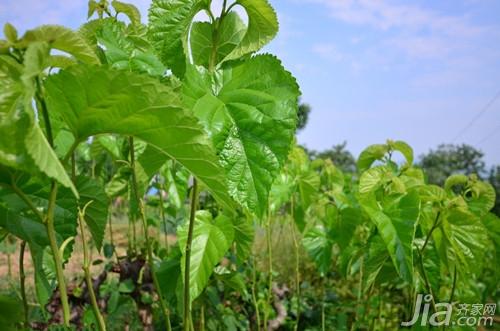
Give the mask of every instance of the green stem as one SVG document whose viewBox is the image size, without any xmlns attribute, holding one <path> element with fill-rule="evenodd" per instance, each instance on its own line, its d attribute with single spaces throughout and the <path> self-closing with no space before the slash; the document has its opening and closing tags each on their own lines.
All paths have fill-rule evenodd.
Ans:
<svg viewBox="0 0 500 331">
<path fill-rule="evenodd" d="M 29 306 L 27 300 L 25 285 L 25 279 L 26 279 L 24 267 L 24 256 L 26 244 L 26 240 L 21 242 L 19 257 L 19 268 L 20 286 L 20 290 L 23 304 L 24 312 L 24 327 L 28 329 L 29 323 Z"/>
<path fill-rule="evenodd" d="M 42 112 L 42 116 L 44 121 L 46 131 L 47 139 L 47 140 L 52 148 L 54 146 L 52 129 L 49 115 L 45 101 L 44 97 L 43 96 L 41 80 L 38 77 L 36 80 L 36 89 L 37 87 L 36 97 L 41 107 Z"/>
<path fill-rule="evenodd" d="M 457 275 L 457 269 L 455 265 L 454 270 L 454 271 L 452 287 L 449 300 L 448 301 L 451 305 L 453 300 L 455 289 L 456 289 Z"/>
<path fill-rule="evenodd" d="M 63 311 L 64 325 L 69 328 L 70 322 L 70 313 L 66 287 L 63 269 L 62 258 L 58 248 L 54 223 L 54 216 L 57 193 L 57 182 L 52 181 L 46 220 L 45 224 L 56 269 L 56 276 L 58 281 L 58 285 Z M 41 83 L 39 78 L 37 78 L 37 98 L 41 106 L 42 114 L 44 120 L 47 137 L 47 139 L 51 147 L 54 147 L 52 129 L 47 107 L 41 92 Z"/>
<path fill-rule="evenodd" d="M 205 331 L 205 305 L 203 304 L 201 305 L 200 318 L 200 331 Z"/>
<path fill-rule="evenodd" d="M 294 327 L 294 330 L 297 331 L 299 326 L 300 318 L 301 291 L 300 290 L 300 261 L 299 246 L 297 236 L 297 232 L 295 227 L 294 206 L 294 198 L 292 195 L 291 202 L 291 215 L 292 219 L 291 226 L 291 233 L 293 240 L 295 255 L 295 289 L 297 298 L 296 315 L 296 319 Z"/>
<path fill-rule="evenodd" d="M 436 305 L 435 300 L 432 289 L 430 285 L 426 271 L 424 266 L 423 259 L 424 251 L 431 238 L 432 234 L 439 224 L 440 215 L 441 211 L 438 211 L 432 227 L 428 234 L 427 235 L 424 243 L 421 249 L 417 250 L 419 257 L 419 261 L 425 285 L 428 291 L 432 298 L 431 302 L 434 312 L 436 312 Z"/>
<path fill-rule="evenodd" d="M 454 294 L 456 288 L 457 274 L 457 269 L 455 265 L 454 270 L 454 271 L 452 287 L 449 299 L 448 301 L 451 306 L 453 304 L 453 300 Z M 443 323 L 443 331 L 446 330 L 446 327 Z"/>
<path fill-rule="evenodd" d="M 108 206 L 108 217 L 109 231 L 110 243 L 113 248 L 113 253 L 115 256 L 118 261 L 118 256 L 114 242 L 113 232 L 112 219 L 112 207 L 110 206 Z"/>
<path fill-rule="evenodd" d="M 360 269 L 360 273 L 359 282 L 358 287 L 359 285 L 358 294 L 358 298 L 357 296 L 358 304 L 361 302 L 361 299 L 363 291 L 363 272 L 364 260 L 364 256 L 361 257 Z"/>
<path fill-rule="evenodd" d="M 71 155 L 71 172 L 72 182 L 75 183 L 76 183 L 76 159 L 74 151 Z"/>
<path fill-rule="evenodd" d="M 252 280 L 252 286 L 251 291 L 252 289 L 252 298 L 254 306 L 256 318 L 257 328 L 258 331 L 262 330 L 261 329 L 261 324 L 260 317 L 259 306 L 256 294 L 256 284 L 257 286 L 256 273 L 257 267 L 255 255 L 252 260 L 253 261 Z"/>
<path fill-rule="evenodd" d="M 61 253 L 59 252 L 54 224 L 54 217 L 58 186 L 56 181 L 52 180 L 47 212 L 45 223 L 48 237 L 56 269 L 56 278 L 57 278 L 63 312 L 64 326 L 69 327 L 70 325 L 70 311 L 64 275 Z M 40 78 L 36 78 L 36 97 L 41 107 L 41 111 L 44 122 L 49 145 L 53 148 L 54 144 L 51 124 L 48 111 L 43 94 Z"/>
<path fill-rule="evenodd" d="M 87 289 L 90 297 L 91 303 L 92 308 L 96 319 L 98 323 L 98 327 L 100 331 L 106 331 L 106 326 L 102 315 L 99 308 L 94 290 L 92 278 L 91 279 L 90 266 L 89 251 L 88 249 L 85 231 L 83 223 L 84 223 L 85 211 L 86 205 L 83 211 L 79 211 L 79 215 L 78 220 L 81 234 L 83 251 L 83 263 L 82 268 L 84 272 Z"/>
<path fill-rule="evenodd" d="M 324 279 L 325 278 L 321 277 L 321 288 L 322 292 L 321 307 L 321 319 L 322 331 L 324 331 L 326 330 L 325 319 L 325 290 Z"/>
<path fill-rule="evenodd" d="M 441 212 L 439 210 L 434 221 L 433 225 L 431 229 L 427 235 L 424 243 L 422 247 L 421 252 L 423 253 L 430 239 L 433 232 L 439 225 L 439 220 Z"/>
<path fill-rule="evenodd" d="M 171 331 L 170 311 L 162 295 L 161 290 L 160 284 L 156 273 L 153 256 L 152 249 L 151 241 L 147 229 L 147 223 L 145 215 L 145 210 L 143 201 L 141 199 L 140 204 L 140 210 L 142 223 L 145 236 L 147 252 L 148 256 L 148 263 L 155 288 L 156 288 L 159 301 L 162 312 L 165 319 L 165 326 L 168 331 Z"/>
<path fill-rule="evenodd" d="M 197 206 L 198 192 L 197 181 L 195 177 L 193 180 L 193 185 L 191 195 L 191 203 L 189 224 L 186 244 L 185 251 L 185 261 L 184 284 L 184 289 L 183 296 L 184 300 L 183 323 L 183 331 L 189 331 L 190 318 L 191 314 L 190 310 L 191 306 L 190 297 L 190 268 L 191 246 L 193 238 L 194 226 Z"/>
<path fill-rule="evenodd" d="M 159 185 L 158 196 L 159 194 L 160 210 L 160 216 L 162 221 L 164 233 L 164 242 L 166 250 L 167 256 L 169 255 L 169 244 L 168 240 L 167 223 L 164 210 L 164 202 L 163 198 L 164 186 L 162 182 L 161 184 L 159 180 L 158 181 Z"/>
<path fill-rule="evenodd" d="M 78 146 L 80 142 L 78 140 L 73 143 L 68 151 L 64 157 L 62 162 L 63 164 L 67 164 L 70 158 L 74 157 L 74 155 L 75 151 Z"/>
<path fill-rule="evenodd" d="M 268 255 L 268 283 L 267 302 L 270 307 L 272 305 L 273 295 L 272 291 L 273 275 L 273 263 L 272 246 L 271 237 L 272 233 L 271 224 L 271 216 L 269 211 L 268 218 L 266 226 L 266 236 Z M 264 314 L 264 328 L 267 329 L 268 319 L 267 309 Z"/>
<path fill-rule="evenodd" d="M 219 29 L 220 23 L 223 18 L 224 12 L 222 12 L 221 17 L 213 23 L 214 27 L 212 35 L 212 40 L 213 40 L 211 52 L 209 62 L 209 66 L 208 68 L 210 73 L 213 73 L 217 64 L 217 56 L 219 37 Z"/>
<path fill-rule="evenodd" d="M 135 216 L 132 212 L 131 208 L 133 199 L 137 202 L 141 199 L 137 195 L 134 185 L 136 183 L 135 172 L 135 156 L 134 141 L 133 137 L 129 137 L 129 144 L 130 166 L 132 169 L 132 177 L 133 175 L 132 184 L 132 191 L 129 195 L 129 207 L 128 238 L 128 242 L 129 250 L 134 256 L 136 253 L 137 244 L 136 239 L 136 229 L 135 222 L 136 224 Z"/>
<path fill-rule="evenodd" d="M 135 217 L 132 217 L 130 221 L 131 221 L 132 235 L 132 251 L 135 255 L 137 252 L 137 242 L 136 225 L 136 221 Z"/>
<path fill-rule="evenodd" d="M 425 285 L 428 292 L 431 296 L 432 300 L 431 302 L 434 312 L 436 312 L 436 305 L 434 295 L 428 279 L 428 278 L 423 262 L 423 257 L 421 252 L 419 252 L 419 259 L 420 267 L 422 271 L 422 277 L 423 275 Z"/>
<path fill-rule="evenodd" d="M 62 258 L 58 246 L 56 237 L 56 233 L 54 225 L 54 218 L 55 206 L 57 195 L 57 184 L 54 180 L 52 183 L 49 199 L 49 203 L 47 213 L 46 221 L 45 223 L 48 236 L 56 270 L 56 276 L 58 283 L 58 287 L 63 310 L 63 314 L 64 324 L 66 327 L 70 327 L 70 312 L 68 299 L 63 269 Z"/>
<path fill-rule="evenodd" d="M 160 286 L 155 270 L 151 241 L 149 236 L 144 204 L 143 200 L 139 197 L 138 190 L 136 174 L 135 169 L 135 157 L 133 137 L 129 137 L 130 152 L 132 173 L 132 186 L 134 195 L 139 208 L 140 217 L 142 222 L 147 252 L 147 259 L 149 268 L 158 297 L 162 313 L 164 317 L 165 321 L 165 326 L 168 331 L 171 331 L 170 312 L 162 295 Z"/>
</svg>

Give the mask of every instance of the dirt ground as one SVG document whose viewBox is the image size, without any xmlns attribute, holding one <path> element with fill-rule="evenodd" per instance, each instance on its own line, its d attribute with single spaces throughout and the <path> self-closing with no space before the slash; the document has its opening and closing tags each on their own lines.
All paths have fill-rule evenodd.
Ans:
<svg viewBox="0 0 500 331">
<path fill-rule="evenodd" d="M 19 281 L 19 254 L 21 241 L 17 240 L 15 244 L 16 249 L 15 252 L 10 254 L 11 273 L 9 277 L 9 256 L 4 252 L 0 252 L 0 292 L 11 292 L 15 289 L 17 292 Z M 76 236 L 74 246 L 73 253 L 64 270 L 67 283 L 83 279 L 82 262 L 83 264 L 83 254 L 81 236 Z M 118 256 L 122 256 L 126 254 L 128 225 L 125 223 L 112 224 L 113 232 L 113 241 L 115 245 Z M 33 266 L 29 249 L 26 247 L 24 258 L 24 265 L 26 277 L 26 288 L 29 301 L 34 301 L 34 281 L 33 277 L 34 273 Z M 94 248 L 91 251 L 91 261 L 101 259 L 105 262 L 105 257 Z M 163 234 L 159 234 L 156 230 L 150 229 L 150 236 L 159 239 L 162 246 L 165 241 Z M 99 274 L 102 270 L 103 264 L 91 267 L 91 272 L 95 275 Z M 137 226 L 137 240 L 139 244 L 143 241 L 143 233 Z M 103 242 L 110 243 L 110 237 L 109 229 L 108 228 Z M 168 235 L 168 241 L 171 245 L 177 238 L 173 235 Z M 87 234 L 87 242 L 91 234 Z"/>
</svg>

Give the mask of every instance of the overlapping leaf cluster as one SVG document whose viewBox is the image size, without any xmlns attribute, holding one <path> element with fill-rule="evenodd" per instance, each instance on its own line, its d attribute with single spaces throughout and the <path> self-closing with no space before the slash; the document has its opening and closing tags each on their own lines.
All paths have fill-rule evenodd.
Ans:
<svg viewBox="0 0 500 331">
<path fill-rule="evenodd" d="M 491 265 L 484 265 L 485 259 L 497 261 L 499 245 L 497 235 L 500 228 L 499 218 L 490 212 L 494 205 L 495 194 L 491 185 L 478 179 L 475 175 L 452 175 L 443 187 L 427 184 L 425 174 L 413 165 L 413 151 L 405 142 L 388 140 L 387 144 L 372 145 L 363 151 L 358 160 L 359 173 L 355 176 L 343 174 L 328 161 L 316 160 L 310 165 L 320 175 L 321 181 L 310 194 L 315 202 L 307 210 L 307 217 L 311 220 L 304 230 L 303 244 L 322 274 L 331 271 L 335 263 L 344 276 L 360 274 L 363 282 L 363 290 L 367 292 L 380 285 L 399 279 L 402 286 L 407 286 L 417 293 L 430 293 L 436 298 L 447 299 L 454 296 L 464 301 L 481 300 L 481 289 L 474 285 L 474 279 L 481 277 L 486 268 L 491 272 Z M 403 157 L 404 161 L 398 163 L 393 160 L 398 151 Z M 291 157 L 290 164 L 306 164 Z M 493 267 L 493 274 L 498 275 L 497 267 Z M 306 176 L 311 170 L 305 169 L 302 173 Z M 300 228 L 300 220 L 296 216 L 295 221 Z M 279 188 L 279 181 L 274 185 Z"/>
<path fill-rule="evenodd" d="M 492 259 L 498 266 L 499 219 L 490 212 L 496 198 L 493 188 L 473 175 L 454 175 L 441 187 L 427 184 L 424 172 L 413 166 L 413 151 L 405 142 L 395 141 L 370 146 L 359 155 L 356 174 L 343 174 L 330 160 L 311 159 L 295 142 L 299 89 L 293 77 L 273 55 L 257 53 L 277 35 L 277 16 L 267 0 L 224 1 L 220 14 L 212 11 L 211 0 L 152 0 L 147 26 L 135 6 L 117 1 L 93 1 L 89 1 L 88 22 L 75 31 L 59 26 L 40 26 L 19 37 L 14 27 L 6 23 L 0 49 L 0 229 L 28 244 L 34 261 L 36 298 L 43 305 L 53 296 L 56 285 L 64 289 L 63 265 L 71 257 L 77 236 L 78 219 L 84 219 L 95 248 L 113 252 L 115 246 L 103 245 L 110 212 L 127 218 L 129 229 L 127 256 L 138 261 L 146 250 L 148 268 L 140 269 L 140 281 L 148 271 L 153 278 L 167 330 L 170 326 L 169 314 L 181 316 L 197 300 L 213 299 L 218 296 L 208 291 L 214 279 L 239 292 L 243 300 L 252 301 L 241 271 L 257 265 L 251 249 L 256 230 L 267 229 L 269 263 L 266 305 L 253 293 L 255 323 L 267 329 L 268 310 L 261 324 L 259 307 L 271 307 L 273 286 L 272 229 L 277 219 L 284 219 L 291 228 L 295 251 L 295 329 L 300 325 L 301 249 L 306 250 L 323 280 L 335 270 L 345 278 L 359 277 L 361 296 L 391 281 L 414 294 L 424 292 L 440 297 L 477 298 L 481 290 L 473 284 L 485 270 L 492 271 L 483 261 Z M 116 309 L 118 297 L 111 282 L 102 287 Z M 147 236 L 149 227 L 155 227 L 165 234 L 165 244 Z M 134 238 L 137 220 L 143 220 L 144 248 Z M 178 243 L 170 244 L 166 233 L 176 231 Z M 236 12 L 237 6 L 246 11 L 246 20 Z M 187 331 L 190 319 L 184 317 L 183 326 Z M 189 296 L 182 292 L 187 283 Z M 394 161 L 400 153 L 403 161 Z M 63 322 L 69 324 L 68 313 Z"/>
<path fill-rule="evenodd" d="M 27 243 L 36 255 L 37 283 L 49 284 L 42 264 L 44 254 L 54 255 L 55 266 L 61 264 L 57 256 L 69 258 L 70 253 L 59 252 L 56 248 L 71 242 L 76 235 L 78 210 L 88 205 L 84 217 L 97 249 L 101 249 L 108 216 L 109 203 L 120 196 L 129 200 L 131 222 L 140 217 L 142 200 L 155 182 L 157 190 L 169 192 L 167 202 L 181 218 L 187 195 L 188 177 L 186 171 L 199 181 L 206 192 L 231 216 L 240 205 L 243 212 L 262 216 L 267 209 L 270 187 L 285 161 L 293 139 L 297 117 L 298 85 L 275 57 L 266 54 L 254 55 L 277 34 L 278 26 L 275 12 L 266 0 L 250 1 L 240 0 L 228 6 L 224 3 L 221 13 L 213 13 L 209 0 L 154 0 L 150 6 L 148 26 L 142 23 L 140 12 L 132 5 L 116 1 L 89 1 L 89 21 L 76 32 L 61 26 L 46 25 L 30 30 L 20 37 L 13 26 L 6 23 L 4 33 L 7 39 L 0 42 L 0 187 L 0 226 Z M 192 245 L 192 300 L 198 296 L 206 285 L 214 267 L 233 243 L 241 218 L 217 216 L 213 221 L 210 215 L 199 216 Z M 241 6 L 248 14 L 247 24 L 234 10 L 235 5 Z M 208 22 L 192 22 L 198 13 L 207 13 Z M 242 245 L 241 253 L 250 246 L 246 237 L 236 245 Z M 52 289 L 45 285 L 45 294 L 38 297 L 43 303 Z M 58 278 L 60 287 L 63 279 L 60 272 Z"/>
</svg>

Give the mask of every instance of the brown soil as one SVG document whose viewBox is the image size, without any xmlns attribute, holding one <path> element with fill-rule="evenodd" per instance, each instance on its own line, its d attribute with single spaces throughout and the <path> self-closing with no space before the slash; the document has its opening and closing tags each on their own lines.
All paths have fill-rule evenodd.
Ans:
<svg viewBox="0 0 500 331">
<path fill-rule="evenodd" d="M 20 241 L 17 240 L 15 253 L 10 254 L 11 266 L 11 278 L 9 274 L 8 257 L 6 253 L 0 252 L 0 291 L 4 292 L 12 290 L 14 288 L 18 288 L 19 280 L 19 259 Z M 76 236 L 72 255 L 65 267 L 64 271 L 67 282 L 69 283 L 83 278 L 82 264 L 83 260 L 81 236 Z M 127 236 L 128 224 L 113 224 L 113 239 L 118 256 L 122 256 L 126 255 L 127 243 Z M 24 258 L 24 265 L 26 277 L 26 285 L 28 296 L 30 302 L 35 300 L 33 294 L 34 293 L 33 266 L 29 249 L 26 247 Z M 105 257 L 94 248 L 91 251 L 91 260 L 95 261 L 99 259 L 105 261 Z M 150 237 L 159 239 L 161 245 L 165 244 L 163 235 L 159 238 L 156 230 L 150 229 Z M 91 267 L 92 275 L 97 275 L 103 270 L 103 264 Z M 137 239 L 139 246 L 143 241 L 142 230 L 137 232 Z M 177 238 L 173 235 L 168 235 L 169 244 L 173 244 Z M 108 229 L 104 241 L 110 243 L 109 231 Z M 91 237 L 87 233 L 87 240 Z"/>
</svg>

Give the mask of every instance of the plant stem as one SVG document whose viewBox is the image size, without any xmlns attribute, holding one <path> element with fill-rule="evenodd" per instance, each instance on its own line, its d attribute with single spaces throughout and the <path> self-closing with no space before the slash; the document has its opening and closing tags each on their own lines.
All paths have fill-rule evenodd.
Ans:
<svg viewBox="0 0 500 331">
<path fill-rule="evenodd" d="M 164 207 L 163 193 L 164 191 L 164 185 L 158 180 L 159 185 L 160 189 L 158 191 L 160 206 L 160 216 L 162 221 L 164 233 L 164 242 L 167 254 L 167 257 L 169 254 L 169 244 L 168 240 L 167 223 L 165 216 Z"/>
<path fill-rule="evenodd" d="M 452 287 L 449 300 L 447 301 L 451 304 L 452 304 L 453 296 L 454 298 L 454 293 L 456 288 L 457 274 L 457 269 L 455 265 L 454 270 L 454 271 Z"/>
<path fill-rule="evenodd" d="M 25 274 L 24 265 L 24 256 L 26 244 L 26 240 L 21 242 L 19 257 L 19 268 L 20 286 L 20 290 L 23 304 L 24 312 L 24 327 L 28 329 L 29 321 L 29 306 L 27 300 L 25 285 L 25 278 L 26 278 Z"/>
<path fill-rule="evenodd" d="M 49 115 L 45 101 L 45 100 L 42 93 L 41 81 L 39 77 L 36 80 L 36 97 L 41 106 L 43 120 L 44 120 L 45 127 L 47 136 L 47 140 L 49 143 L 52 148 L 54 146 L 52 129 Z"/>
<path fill-rule="evenodd" d="M 210 73 L 213 73 L 217 64 L 217 56 L 219 37 L 219 30 L 220 22 L 223 20 L 225 12 L 224 14 L 225 3 L 221 14 L 221 15 L 219 19 L 214 21 L 213 26 L 214 26 L 212 34 L 212 40 L 213 40 L 210 57 L 209 60 L 209 64 L 208 68 Z"/>
<path fill-rule="evenodd" d="M 106 326 L 102 315 L 99 308 L 94 290 L 92 278 L 91 279 L 90 266 L 89 251 L 88 249 L 85 231 L 83 223 L 84 223 L 85 211 L 86 205 L 83 210 L 84 211 L 79 211 L 79 215 L 78 220 L 81 234 L 83 251 L 83 259 L 84 257 L 82 268 L 84 272 L 86 284 L 94 314 L 96 319 L 98 323 L 98 327 L 100 331 L 106 331 Z"/>
<path fill-rule="evenodd" d="M 162 313 L 165 319 L 165 326 L 168 331 L 171 331 L 170 312 L 162 296 L 161 289 L 155 270 L 151 241 L 149 236 L 144 204 L 143 200 L 139 197 L 136 174 L 135 169 L 135 157 L 133 137 L 129 137 L 130 151 L 132 174 L 132 186 L 134 195 L 137 203 L 138 203 L 140 216 L 142 222 L 146 245 L 147 253 L 147 259 L 149 268 L 158 297 Z"/>
<path fill-rule="evenodd" d="M 205 305 L 203 304 L 201 305 L 200 320 L 200 331 L 205 331 Z"/>
<path fill-rule="evenodd" d="M 71 172 L 72 182 L 75 183 L 76 183 L 76 159 L 74 151 L 71 155 Z"/>
<path fill-rule="evenodd" d="M 151 242 L 147 228 L 147 221 L 146 221 L 144 204 L 142 200 L 140 200 L 140 210 L 143 227 L 145 238 L 148 257 L 148 263 L 153 281 L 154 285 L 156 289 L 161 309 L 165 319 L 165 325 L 167 330 L 171 331 L 170 311 L 162 295 L 161 290 L 160 284 L 156 274 L 153 256 Z"/>
<path fill-rule="evenodd" d="M 129 194 L 129 220 L 128 225 L 129 245 L 129 249 L 134 256 L 136 253 L 136 229 L 135 222 L 136 224 L 135 216 L 132 211 L 132 201 L 134 198 L 137 204 L 140 198 L 137 194 L 135 187 L 136 180 L 135 171 L 135 156 L 134 141 L 133 137 L 129 137 L 129 144 L 130 166 L 132 169 L 132 184 L 131 182 L 132 190 L 132 195 Z"/>
<path fill-rule="evenodd" d="M 322 331 L 324 331 L 326 330 L 325 319 L 325 290 L 324 279 L 325 278 L 321 277 L 321 284 L 322 296 L 321 303 L 321 319 Z"/>
<path fill-rule="evenodd" d="M 256 294 L 256 271 L 257 267 L 255 255 L 252 260 L 253 261 L 252 280 L 252 289 L 251 287 L 252 293 L 252 298 L 254 306 L 256 318 L 257 328 L 258 331 L 262 330 L 261 329 L 259 306 Z"/>
<path fill-rule="evenodd" d="M 70 324 L 70 312 L 68 299 L 63 269 L 62 259 L 61 255 L 59 251 L 56 237 L 56 233 L 54 225 L 54 218 L 55 206 L 57 194 L 57 183 L 54 181 L 52 181 L 46 220 L 45 224 L 48 236 L 56 270 L 56 276 L 58 283 L 58 287 L 63 310 L 64 325 L 69 328 Z"/>
<path fill-rule="evenodd" d="M 266 226 L 266 236 L 268 255 L 268 285 L 267 302 L 270 307 L 272 305 L 273 295 L 272 291 L 273 275 L 273 265 L 272 246 L 271 237 L 272 233 L 271 224 L 271 215 L 268 211 L 268 218 Z M 267 329 L 268 317 L 267 309 L 264 314 L 264 328 Z"/>
<path fill-rule="evenodd" d="M 112 246 L 114 251 L 116 251 L 114 244 L 113 230 L 112 223 L 112 209 L 109 205 L 108 209 L 109 217 L 108 215 L 109 231 L 110 243 Z"/>
<path fill-rule="evenodd" d="M 183 292 L 184 300 L 183 323 L 183 331 L 189 331 L 190 315 L 191 317 L 190 309 L 191 305 L 190 298 L 190 267 L 191 247 L 193 236 L 195 219 L 197 206 L 198 192 L 197 181 L 195 177 L 193 180 L 193 185 L 191 194 L 191 206 L 187 240 L 185 250 L 185 261 L 184 284 L 184 294 Z"/>
<path fill-rule="evenodd" d="M 423 253 L 427 245 L 434 230 L 438 227 L 439 223 L 439 219 L 440 217 L 441 211 L 438 211 L 432 227 L 431 228 L 431 229 L 427 235 L 424 243 L 422 247 L 421 252 Z"/>
<path fill-rule="evenodd" d="M 56 181 L 52 180 L 47 212 L 45 223 L 56 270 L 56 278 L 57 278 L 63 312 L 64 324 L 66 327 L 70 327 L 70 313 L 66 287 L 64 276 L 62 260 L 58 247 L 54 223 L 54 216 L 57 193 L 57 188 L 58 186 Z M 49 114 L 42 92 L 41 82 L 39 76 L 36 80 L 36 97 L 41 107 L 41 111 L 44 122 L 49 145 L 53 148 L 54 146 L 52 130 Z"/>
<path fill-rule="evenodd" d="M 295 255 L 295 288 L 297 299 L 296 315 L 296 319 L 294 327 L 294 330 L 297 331 L 299 326 L 300 318 L 301 293 L 300 288 L 300 261 L 299 246 L 297 236 L 297 232 L 295 226 L 294 203 L 294 198 L 292 195 L 291 200 L 291 215 L 292 221 L 290 225 L 291 227 L 291 233 L 293 240 Z"/>
<path fill-rule="evenodd" d="M 360 270 L 359 284 L 358 295 L 357 299 L 358 301 L 358 305 L 361 301 L 361 299 L 363 291 L 363 272 L 364 260 L 364 256 L 361 257 Z"/>
<path fill-rule="evenodd" d="M 134 253 L 134 255 L 137 251 L 137 243 L 136 226 L 136 220 L 134 215 L 130 220 L 131 224 L 132 232 L 132 250 Z"/>
<path fill-rule="evenodd" d="M 437 312 L 435 300 L 432 289 L 430 285 L 424 265 L 423 261 L 423 257 L 424 251 L 427 245 L 434 230 L 438 227 L 441 211 L 438 211 L 432 227 L 428 234 L 427 235 L 424 243 L 421 249 L 417 251 L 419 255 L 419 260 L 422 273 L 427 290 L 431 296 L 432 297 L 432 301 L 431 301 L 434 312 Z"/>
</svg>

